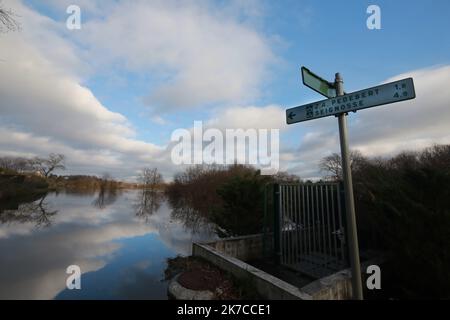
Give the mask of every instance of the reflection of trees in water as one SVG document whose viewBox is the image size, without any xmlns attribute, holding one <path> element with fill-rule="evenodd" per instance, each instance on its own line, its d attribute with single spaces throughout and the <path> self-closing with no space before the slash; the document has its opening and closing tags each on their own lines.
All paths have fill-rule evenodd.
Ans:
<svg viewBox="0 0 450 320">
<path fill-rule="evenodd" d="M 32 202 L 19 204 L 17 210 L 7 210 L 3 211 L 0 215 L 0 223 L 4 224 L 14 222 L 24 223 L 31 222 L 35 223 L 36 227 L 47 227 L 51 226 L 52 222 L 52 217 L 56 215 L 59 212 L 56 210 L 50 210 L 48 204 L 45 200 L 47 196 L 47 194 L 40 199 L 36 201 Z"/>
<path fill-rule="evenodd" d="M 93 202 L 92 204 L 96 207 L 103 209 L 108 206 L 112 204 L 116 201 L 119 194 L 120 194 L 119 190 L 115 187 L 107 184 L 101 184 L 98 192 L 97 197 Z"/>
<path fill-rule="evenodd" d="M 160 192 L 153 190 L 142 189 L 138 194 L 136 202 L 134 206 L 135 208 L 136 216 L 143 219 L 147 222 L 150 216 L 157 211 L 158 211 L 162 203 L 164 195 Z"/>
<path fill-rule="evenodd" d="M 201 232 L 211 232 L 215 230 L 215 226 L 210 222 L 206 216 L 206 212 L 202 212 L 201 210 L 195 208 L 187 199 L 183 198 L 178 198 L 176 199 L 169 197 L 169 203 L 172 208 L 172 211 L 171 215 L 172 219 L 176 220 L 182 223 L 185 228 L 190 231 L 194 234 L 198 234 Z"/>
<path fill-rule="evenodd" d="M 55 191 L 56 196 L 57 195 L 60 193 L 76 196 L 87 197 L 91 197 L 96 195 L 97 194 L 97 190 L 95 189 L 67 189 L 67 188 L 63 190 L 65 191 L 59 192 L 61 191 Z"/>
</svg>

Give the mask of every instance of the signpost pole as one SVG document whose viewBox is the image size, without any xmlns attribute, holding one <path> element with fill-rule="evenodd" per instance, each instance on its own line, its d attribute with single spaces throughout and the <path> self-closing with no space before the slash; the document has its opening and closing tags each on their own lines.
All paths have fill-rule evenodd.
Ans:
<svg viewBox="0 0 450 320">
<path fill-rule="evenodd" d="M 351 168 L 350 163 L 350 156 L 348 146 L 348 139 L 346 115 L 350 112 L 413 99 L 416 97 L 413 79 L 407 78 L 346 94 L 344 91 L 342 78 L 340 74 L 336 73 L 334 85 L 318 76 L 303 66 L 301 70 L 304 85 L 327 97 L 327 99 L 287 109 L 286 112 L 286 119 L 287 125 L 334 115 L 338 117 L 342 165 L 342 172 L 344 183 L 345 194 L 347 235 L 348 245 L 352 276 L 352 288 L 354 299 L 363 300 L 363 293 L 356 220 Z"/>
<path fill-rule="evenodd" d="M 353 189 L 351 168 L 350 165 L 350 157 L 348 147 L 348 139 L 346 115 L 345 113 L 338 114 L 338 118 L 342 164 L 342 171 L 344 183 L 345 193 L 346 215 L 348 239 L 349 243 L 349 252 L 352 275 L 352 287 L 354 300 L 363 300 L 361 273 L 359 251 L 356 221 Z M 337 72 L 335 79 L 335 84 L 337 96 L 344 96 L 343 80 L 340 74 Z"/>
</svg>

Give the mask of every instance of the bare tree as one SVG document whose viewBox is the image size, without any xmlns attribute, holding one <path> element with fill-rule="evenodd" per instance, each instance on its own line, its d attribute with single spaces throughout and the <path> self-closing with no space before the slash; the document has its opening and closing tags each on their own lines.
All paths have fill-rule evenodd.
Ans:
<svg viewBox="0 0 450 320">
<path fill-rule="evenodd" d="M 342 175 L 341 158 L 341 157 L 338 153 L 334 153 L 330 155 L 323 158 L 320 162 L 319 166 L 321 171 L 328 173 L 327 178 L 328 178 L 332 180 L 337 180 L 341 179 Z"/>
<path fill-rule="evenodd" d="M 0 32 L 17 31 L 21 28 L 20 24 L 16 19 L 17 15 L 10 9 L 5 9 L 2 4 L 2 1 L 0 0 Z"/>
<path fill-rule="evenodd" d="M 150 169 L 145 167 L 139 177 L 139 181 L 143 184 L 145 189 L 152 191 L 156 191 L 157 188 L 164 182 L 163 179 L 162 175 L 159 173 L 157 168 Z"/>
<path fill-rule="evenodd" d="M 20 157 L 1 157 L 0 160 L 0 168 L 14 171 L 19 173 L 23 173 L 29 171 L 33 171 L 33 163 L 34 162 L 29 159 L 24 158 Z"/>
<path fill-rule="evenodd" d="M 50 173 L 51 173 L 55 170 L 65 170 L 65 166 L 64 164 L 65 160 L 65 156 L 61 154 L 53 154 L 53 153 L 49 155 L 48 159 L 38 158 L 38 157 L 34 159 L 34 165 L 37 171 L 41 173 L 43 176 L 48 177 Z"/>
<path fill-rule="evenodd" d="M 328 179 L 337 181 L 342 179 L 342 164 L 341 157 L 338 153 L 334 153 L 324 158 L 320 161 L 320 170 L 328 173 Z M 360 152 L 356 150 L 350 152 L 350 165 L 352 171 L 359 169 L 358 168 L 364 160 L 364 158 Z"/>
</svg>

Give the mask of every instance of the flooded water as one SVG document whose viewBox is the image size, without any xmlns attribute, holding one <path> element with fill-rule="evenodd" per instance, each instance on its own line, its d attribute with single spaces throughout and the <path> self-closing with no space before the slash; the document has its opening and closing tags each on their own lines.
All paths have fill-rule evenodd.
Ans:
<svg viewBox="0 0 450 320">
<path fill-rule="evenodd" d="M 191 254 L 192 241 L 202 241 L 216 238 L 213 226 L 203 223 L 183 212 L 173 210 L 160 194 L 149 195 L 140 191 L 126 191 L 121 193 L 81 195 L 79 194 L 55 193 L 28 203 L 3 205 L 0 209 L 0 299 L 167 299 L 167 283 L 164 279 L 167 258 Z M 80 290 L 68 290 L 65 282 L 69 276 L 66 272 L 67 266 L 78 265 L 82 272 Z"/>
</svg>

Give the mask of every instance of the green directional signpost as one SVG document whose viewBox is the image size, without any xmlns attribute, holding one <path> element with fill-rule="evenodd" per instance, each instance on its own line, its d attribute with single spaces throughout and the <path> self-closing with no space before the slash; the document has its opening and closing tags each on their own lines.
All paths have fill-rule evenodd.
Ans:
<svg viewBox="0 0 450 320">
<path fill-rule="evenodd" d="M 336 97 L 336 89 L 333 83 L 327 81 L 315 74 L 305 67 L 302 67 L 301 70 L 303 82 L 304 85 L 321 94 L 328 98 Z"/>
<path fill-rule="evenodd" d="M 355 212 L 353 189 L 349 155 L 347 126 L 346 115 L 350 112 L 355 112 L 359 110 L 412 99 L 416 98 L 413 79 L 409 78 L 400 80 L 351 93 L 344 93 L 343 85 L 343 81 L 339 73 L 336 74 L 334 83 L 329 82 L 316 75 L 306 68 L 302 67 L 302 75 L 303 83 L 307 86 L 328 98 L 320 101 L 292 108 L 286 110 L 286 117 L 287 125 L 334 115 L 338 118 L 343 176 L 345 193 L 346 215 L 346 219 L 349 247 L 349 253 L 352 272 L 352 286 L 354 299 L 362 300 L 363 296 L 360 261 Z"/>
</svg>

